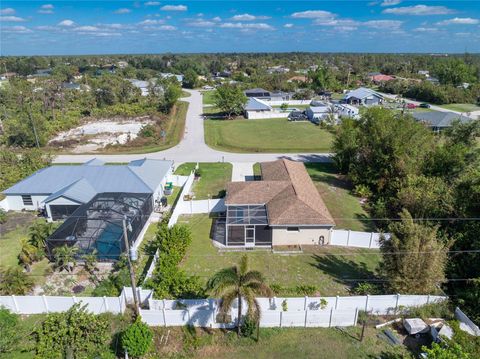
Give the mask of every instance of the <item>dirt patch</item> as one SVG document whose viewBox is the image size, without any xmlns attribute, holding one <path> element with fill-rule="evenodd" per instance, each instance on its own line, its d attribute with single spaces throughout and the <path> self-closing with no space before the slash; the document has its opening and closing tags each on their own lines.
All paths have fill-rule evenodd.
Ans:
<svg viewBox="0 0 480 359">
<path fill-rule="evenodd" d="M 75 153 L 91 152 L 103 149 L 108 146 L 117 145 L 123 145 L 137 138 L 139 133 L 144 126 L 156 122 L 149 116 L 139 116 L 141 117 L 129 118 L 116 117 L 107 119 L 103 119 L 93 122 L 88 122 L 64 132 L 57 134 L 53 139 L 48 142 L 49 146 L 64 148 L 70 148 Z"/>
<path fill-rule="evenodd" d="M 37 217 L 36 217 L 35 213 L 31 212 L 9 212 L 7 215 L 7 219 L 5 223 L 0 224 L 0 236 L 6 233 L 16 229 L 19 227 L 24 227 L 28 226 L 34 222 Z"/>
</svg>

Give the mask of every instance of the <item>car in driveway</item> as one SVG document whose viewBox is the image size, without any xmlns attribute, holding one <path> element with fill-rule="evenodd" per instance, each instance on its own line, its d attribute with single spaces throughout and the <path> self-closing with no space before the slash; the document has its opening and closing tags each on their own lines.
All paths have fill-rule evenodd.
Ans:
<svg viewBox="0 0 480 359">
<path fill-rule="evenodd" d="M 296 110 L 292 110 L 288 116 L 288 121 L 295 121 L 293 122 L 300 121 L 308 121 L 308 118 L 304 111 Z"/>
<path fill-rule="evenodd" d="M 427 109 L 431 107 L 431 105 L 427 103 L 422 103 L 418 106 L 421 108 L 427 108 Z"/>
<path fill-rule="evenodd" d="M 407 103 L 406 106 L 407 109 L 414 109 L 418 106 L 416 104 L 412 103 Z"/>
</svg>

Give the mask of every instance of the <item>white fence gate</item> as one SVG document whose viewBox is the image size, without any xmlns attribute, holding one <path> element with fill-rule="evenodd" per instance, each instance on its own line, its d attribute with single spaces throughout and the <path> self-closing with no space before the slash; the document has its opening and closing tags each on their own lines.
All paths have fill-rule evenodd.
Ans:
<svg viewBox="0 0 480 359">
<path fill-rule="evenodd" d="M 346 230 L 332 230 L 329 244 L 335 246 L 357 247 L 360 248 L 380 248 L 379 241 L 382 234 L 386 239 L 390 238 L 390 233 L 363 232 Z"/>
</svg>

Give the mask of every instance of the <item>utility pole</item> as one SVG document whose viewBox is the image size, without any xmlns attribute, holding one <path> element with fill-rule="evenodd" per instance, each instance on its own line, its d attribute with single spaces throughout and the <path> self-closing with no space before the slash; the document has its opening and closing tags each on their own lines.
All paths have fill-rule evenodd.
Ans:
<svg viewBox="0 0 480 359">
<path fill-rule="evenodd" d="M 139 315 L 139 302 L 137 298 L 137 293 L 135 275 L 130 256 L 130 247 L 128 238 L 127 227 L 127 217 L 128 216 L 124 215 L 123 222 L 123 232 L 124 242 L 126 249 L 128 265 L 130 274 L 131 286 L 133 294 L 135 315 L 138 317 Z"/>
<path fill-rule="evenodd" d="M 35 124 L 33 120 L 32 113 L 31 104 L 30 104 L 28 112 L 28 115 L 32 125 L 35 138 L 37 148 L 41 147 L 39 145 L 38 133 L 37 135 L 37 133 Z"/>
</svg>

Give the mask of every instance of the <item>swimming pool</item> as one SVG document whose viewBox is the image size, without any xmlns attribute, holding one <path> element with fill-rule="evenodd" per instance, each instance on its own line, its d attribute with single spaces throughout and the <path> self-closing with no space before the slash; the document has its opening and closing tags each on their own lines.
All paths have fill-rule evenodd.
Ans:
<svg viewBox="0 0 480 359">
<path fill-rule="evenodd" d="M 114 224 L 108 224 L 102 232 L 97 239 L 95 243 L 95 247 L 98 253 L 97 257 L 98 259 L 115 260 L 119 259 L 121 252 L 122 254 L 121 246 L 122 248 L 121 242 L 123 233 L 123 229 L 121 227 Z"/>
</svg>

